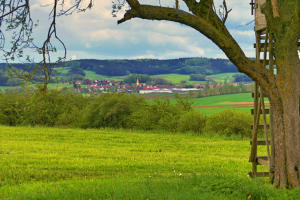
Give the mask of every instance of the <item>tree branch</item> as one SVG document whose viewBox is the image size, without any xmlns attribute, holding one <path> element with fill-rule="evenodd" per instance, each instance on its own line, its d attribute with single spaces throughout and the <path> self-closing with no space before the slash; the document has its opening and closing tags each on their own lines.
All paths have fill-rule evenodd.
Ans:
<svg viewBox="0 0 300 200">
<path fill-rule="evenodd" d="M 154 6 L 148 5 L 141 5 L 135 0 L 127 0 L 130 6 L 133 5 L 134 7 L 127 11 L 123 19 L 119 20 L 118 23 L 122 23 L 129 20 L 133 18 L 137 18 L 153 20 L 164 20 L 176 22 L 189 26 L 193 28 L 203 34 L 217 45 L 238 68 L 239 71 L 244 73 L 251 77 L 254 80 L 259 82 L 261 86 L 267 86 L 272 80 L 273 82 L 273 77 L 269 74 L 267 70 L 262 64 L 252 61 L 246 57 L 244 53 L 240 47 L 228 31 L 223 23 L 218 17 L 215 13 L 210 14 L 209 20 L 208 18 L 196 16 L 185 11 L 171 8 Z M 190 0 L 186 0 L 184 1 L 193 2 Z"/>
</svg>

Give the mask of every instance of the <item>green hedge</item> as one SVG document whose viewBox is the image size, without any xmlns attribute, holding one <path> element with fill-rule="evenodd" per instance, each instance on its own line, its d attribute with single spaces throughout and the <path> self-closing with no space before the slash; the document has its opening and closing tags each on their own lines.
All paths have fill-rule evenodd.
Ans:
<svg viewBox="0 0 300 200">
<path fill-rule="evenodd" d="M 207 126 L 208 131 L 209 131 L 223 135 L 229 136 L 232 135 L 239 135 L 243 137 L 250 137 L 251 135 L 251 131 L 250 126 L 251 128 L 252 120 L 251 115 L 248 115 L 244 113 L 238 112 L 231 110 L 225 110 L 220 112 L 219 112 L 212 115 L 208 117 Z"/>
<path fill-rule="evenodd" d="M 10 93 L 0 94 L 0 124 L 13 126 L 21 125 L 40 126 L 77 127 L 82 128 L 99 128 L 103 127 L 122 128 L 141 130 L 164 130 L 170 132 L 193 132 L 201 135 L 204 131 L 213 132 L 222 135 L 232 135 L 251 136 L 250 126 L 252 121 L 250 116 L 245 114 L 229 110 L 220 112 L 207 117 L 198 112 L 193 111 L 192 106 L 188 99 L 176 97 L 176 103 L 172 103 L 167 99 L 158 99 L 151 103 L 146 102 L 144 98 L 126 94 L 108 93 L 95 96 L 85 97 L 76 93 L 52 90 L 45 95 L 36 92 Z"/>
</svg>

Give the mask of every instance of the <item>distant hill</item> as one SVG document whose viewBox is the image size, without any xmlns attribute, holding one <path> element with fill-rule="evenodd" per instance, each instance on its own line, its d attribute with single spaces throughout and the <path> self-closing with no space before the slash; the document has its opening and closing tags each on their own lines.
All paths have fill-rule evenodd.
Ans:
<svg viewBox="0 0 300 200">
<path fill-rule="evenodd" d="M 199 73 L 207 75 L 213 74 L 233 72 L 237 72 L 237 68 L 227 59 L 220 59 L 198 58 L 181 58 L 177 59 L 170 59 L 166 60 L 150 59 L 126 60 L 103 60 L 85 59 L 72 61 L 67 63 L 65 66 L 75 68 L 80 68 L 84 70 L 88 70 L 96 72 L 98 74 L 109 76 L 121 76 L 131 74 L 146 74 L 150 75 L 167 74 L 199 74 Z"/>
<path fill-rule="evenodd" d="M 196 58 L 195 58 L 181 58 L 177 59 L 170 59 L 166 60 L 150 59 L 123 60 L 107 60 L 85 59 L 79 60 L 69 61 L 63 66 L 54 66 L 57 67 L 63 67 L 80 68 L 84 70 L 88 70 L 96 72 L 98 74 L 109 76 L 121 76 L 129 74 L 146 74 L 150 75 L 165 74 L 197 74 L 199 73 L 207 75 L 222 73 L 237 72 L 237 68 L 227 59 Z M 27 70 L 26 64 L 11 64 L 17 68 Z M 0 68 L 4 68 L 8 65 L 1 62 Z"/>
<path fill-rule="evenodd" d="M 120 60 L 107 60 L 85 59 L 70 61 L 67 62 L 63 65 L 56 65 L 55 70 L 59 71 L 63 71 L 64 67 L 67 67 L 69 72 L 68 72 L 67 76 L 74 74 L 82 75 L 83 71 L 90 71 L 95 73 L 99 75 L 110 76 L 122 76 L 130 74 L 146 74 L 150 75 L 169 74 L 185 74 L 183 75 L 198 74 L 209 75 L 223 73 L 232 73 L 237 72 L 237 68 L 227 59 L 196 58 L 180 58 L 178 59 L 159 60 L 157 59 L 144 59 L 128 60 L 124 59 Z M 4 74 L 7 64 L 3 63 L 0 63 L 0 85 L 4 85 L 7 80 Z M 28 64 L 21 64 L 11 64 L 15 67 L 19 69 L 28 70 Z M 60 67 L 63 70 L 58 70 Z"/>
</svg>

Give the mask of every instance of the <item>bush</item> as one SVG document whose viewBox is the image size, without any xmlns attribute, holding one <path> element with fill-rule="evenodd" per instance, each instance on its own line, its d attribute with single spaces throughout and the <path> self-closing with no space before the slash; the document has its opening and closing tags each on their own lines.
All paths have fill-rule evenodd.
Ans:
<svg viewBox="0 0 300 200">
<path fill-rule="evenodd" d="M 218 134 L 223 135 L 229 136 L 232 135 L 239 135 L 243 137 L 250 137 L 251 135 L 251 129 L 250 127 L 252 123 L 252 119 L 251 116 L 243 113 L 230 110 L 226 110 L 219 112 L 208 117 L 207 125 L 207 129 Z"/>
<path fill-rule="evenodd" d="M 206 116 L 200 113 L 192 111 L 185 113 L 180 117 L 180 118 L 178 122 L 178 131 L 183 132 L 190 132 L 199 133 L 203 133 L 204 130 L 206 125 Z"/>
<path fill-rule="evenodd" d="M 177 98 L 177 104 L 173 104 L 167 99 L 155 99 L 153 104 L 145 105 L 142 110 L 138 110 L 130 115 L 130 125 L 132 128 L 144 130 L 150 130 L 154 129 L 159 130 L 164 130 L 173 132 L 177 131 L 178 121 L 181 115 L 187 111 L 191 110 L 191 105 L 184 99 Z"/>
<path fill-rule="evenodd" d="M 92 100 L 91 104 L 87 107 L 83 113 L 83 117 L 81 127 L 84 128 L 98 128 L 103 127 L 124 128 L 128 128 L 128 120 L 130 115 L 134 112 L 142 108 L 146 104 L 143 98 L 126 94 L 108 93 L 109 94 L 104 94 Z"/>
<path fill-rule="evenodd" d="M 0 94 L 0 124 L 12 126 L 14 126 L 18 125 L 22 123 L 24 119 L 24 106 L 25 108 L 27 101 L 28 103 L 29 96 L 24 94 L 14 93 L 7 93 L 5 94 Z"/>
<path fill-rule="evenodd" d="M 64 126 L 68 126 L 72 127 L 74 124 L 78 123 L 77 120 L 79 120 L 79 111 L 84 108 L 87 102 L 85 100 L 82 96 L 72 93 L 65 93 L 53 90 L 47 93 L 46 95 L 39 93 L 34 94 L 29 100 L 27 104 L 24 109 L 24 120 L 22 124 L 36 126 L 34 125 L 51 126 L 60 125 Z"/>
</svg>

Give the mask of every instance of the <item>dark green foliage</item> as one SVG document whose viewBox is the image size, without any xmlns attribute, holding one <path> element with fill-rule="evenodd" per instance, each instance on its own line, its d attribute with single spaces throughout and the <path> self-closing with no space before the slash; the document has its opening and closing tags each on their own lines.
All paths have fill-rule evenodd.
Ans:
<svg viewBox="0 0 300 200">
<path fill-rule="evenodd" d="M 220 112 L 208 117 L 205 116 L 200 113 L 193 111 L 192 105 L 189 99 L 175 96 L 176 103 L 171 103 L 170 99 L 157 99 L 152 103 L 146 102 L 144 98 L 128 94 L 108 93 L 99 96 L 85 97 L 69 91 L 58 91 L 54 90 L 48 92 L 47 95 L 32 91 L 0 94 L 0 124 L 14 126 L 19 125 L 42 126 L 76 127 L 87 128 L 99 128 L 103 127 L 120 128 L 143 130 L 162 130 L 170 132 L 187 132 L 202 133 L 206 129 L 212 132 L 222 135 L 233 135 L 250 136 L 250 126 L 252 121 L 251 117 L 243 113 L 240 113 L 229 110 Z"/>
<path fill-rule="evenodd" d="M 183 114 L 180 118 L 178 122 L 178 131 L 181 132 L 190 132 L 199 133 L 203 133 L 204 129 L 206 125 L 206 121 L 207 117 L 202 114 L 197 112 L 190 111 Z"/>
<path fill-rule="evenodd" d="M 142 109 L 145 103 L 144 99 L 140 97 L 132 96 L 127 94 L 107 93 L 109 94 L 104 94 L 92 100 L 91 104 L 87 106 L 84 112 L 83 120 L 81 126 L 84 128 L 96 128 L 105 127 L 122 128 L 126 128 L 128 123 L 127 121 L 130 115 L 134 112 Z"/>
<path fill-rule="evenodd" d="M 225 110 L 220 112 L 219 112 L 208 117 L 207 125 L 207 129 L 212 132 L 217 133 L 221 135 L 228 135 L 226 136 L 235 135 L 239 135 L 243 137 L 250 137 L 251 135 L 251 130 L 250 128 L 252 123 L 252 119 L 251 116 L 244 113 L 238 112 L 231 110 Z"/>
<path fill-rule="evenodd" d="M 85 98 L 79 95 L 71 93 L 61 93 L 54 90 L 50 92 L 45 96 L 44 94 L 37 93 L 30 98 L 28 103 L 25 109 L 24 115 L 24 119 L 23 124 L 35 125 L 52 126 L 58 125 L 69 126 L 73 126 L 78 123 L 78 119 L 80 118 L 79 114 L 81 109 L 85 106 L 86 102 Z"/>
<path fill-rule="evenodd" d="M 79 68 L 74 67 L 72 68 L 71 69 L 67 74 L 67 76 L 70 76 L 79 75 L 84 77 L 86 75 L 84 71 L 82 70 L 84 69 L 82 69 L 78 67 Z"/>
<path fill-rule="evenodd" d="M 138 79 L 140 83 L 146 83 L 151 81 L 152 80 L 150 76 L 145 74 L 132 74 L 128 76 L 124 79 L 125 84 L 126 83 L 130 84 L 134 84 L 137 82 L 137 78 Z"/>
<path fill-rule="evenodd" d="M 24 110 L 26 106 L 28 98 L 28 95 L 16 93 L 7 93 L 5 94 L 0 94 L 0 124 L 12 126 L 17 126 L 15 125 L 21 124 L 24 119 Z"/>
<path fill-rule="evenodd" d="M 205 75 L 201 74 L 194 74 L 190 75 L 190 81 L 206 81 Z"/>
<path fill-rule="evenodd" d="M 236 67 L 232 63 L 225 59 L 192 58 L 181 58 L 177 59 L 162 60 L 152 59 L 125 60 L 102 60 L 86 59 L 67 62 L 63 65 L 56 65 L 52 67 L 70 67 L 73 69 L 87 70 L 95 72 L 98 74 L 109 76 L 121 76 L 131 74 L 146 74 L 150 75 L 167 74 L 173 73 L 178 74 L 203 74 L 207 75 L 212 74 L 232 72 L 237 72 Z M 28 67 L 24 64 L 14 64 L 14 67 L 27 71 L 28 71 Z M 0 68 L 5 69 L 8 67 L 7 64 L 0 64 Z M 78 74 L 77 72 L 72 74 Z"/>
<path fill-rule="evenodd" d="M 130 124 L 132 128 L 146 130 L 154 130 L 152 129 L 161 130 L 165 130 L 169 131 L 174 132 L 178 131 L 178 123 L 181 118 L 181 116 L 188 112 L 192 110 L 191 104 L 188 100 L 181 98 L 177 98 L 177 103 L 172 105 L 168 99 L 156 99 L 153 104 L 149 104 L 145 106 L 142 110 L 138 110 L 131 115 L 130 120 Z M 191 129 L 187 131 L 192 131 Z"/>
</svg>

